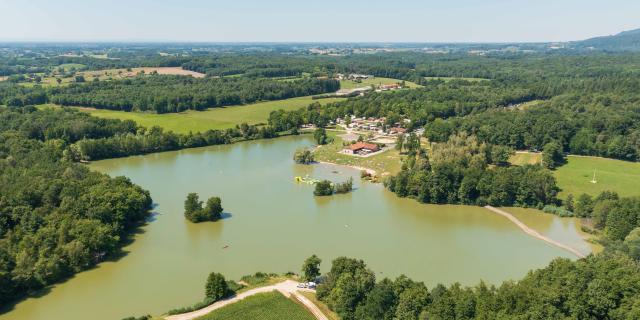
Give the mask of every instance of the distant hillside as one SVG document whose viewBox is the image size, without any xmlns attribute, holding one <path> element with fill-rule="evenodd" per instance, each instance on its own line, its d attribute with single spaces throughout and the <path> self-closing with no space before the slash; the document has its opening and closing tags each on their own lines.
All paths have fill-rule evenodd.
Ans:
<svg viewBox="0 0 640 320">
<path fill-rule="evenodd" d="M 580 41 L 570 43 L 577 48 L 592 48 L 597 50 L 616 51 L 640 51 L 640 29 L 636 29 L 634 30 L 621 32 L 615 35 L 598 37 Z"/>
</svg>

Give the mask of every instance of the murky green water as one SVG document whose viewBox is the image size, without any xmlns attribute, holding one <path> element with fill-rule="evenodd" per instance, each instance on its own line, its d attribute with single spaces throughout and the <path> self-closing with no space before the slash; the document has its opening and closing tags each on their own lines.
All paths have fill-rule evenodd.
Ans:
<svg viewBox="0 0 640 320">
<path fill-rule="evenodd" d="M 151 191 L 157 214 L 126 250 L 129 254 L 114 262 L 108 262 L 54 287 L 46 295 L 21 302 L 11 311 L 2 315 L 0 319 L 119 319 L 128 315 L 159 314 L 169 309 L 202 300 L 204 279 L 210 271 L 220 272 L 233 279 L 256 271 L 275 272 L 298 271 L 303 260 L 314 252 L 324 260 L 323 267 L 326 271 L 332 259 L 342 255 L 364 259 L 380 278 L 404 274 L 428 284 L 460 282 L 464 284 L 475 284 L 482 279 L 491 283 L 520 278 L 530 269 L 542 267 L 555 257 L 571 257 L 568 253 L 527 236 L 507 220 L 487 210 L 475 207 L 422 205 L 412 200 L 398 198 L 379 185 L 360 183 L 358 171 L 329 165 L 297 166 L 290 160 L 294 149 L 312 144 L 308 138 L 294 137 L 278 139 L 95 162 L 91 168 L 114 175 L 124 175 Z M 183 202 L 188 192 L 198 192 L 203 199 L 213 195 L 221 196 L 225 210 L 231 217 L 216 223 L 191 224 L 183 218 Z M 351 175 L 355 177 L 357 190 L 350 194 L 324 198 L 313 198 L 311 185 L 294 183 L 293 177 L 307 175 L 341 181 Z M 571 243 L 583 243 L 575 229 L 575 224 L 562 224 Z M 550 225 L 554 234 L 559 229 L 553 224 L 543 223 L 539 228 L 546 232 L 545 225 Z"/>
</svg>

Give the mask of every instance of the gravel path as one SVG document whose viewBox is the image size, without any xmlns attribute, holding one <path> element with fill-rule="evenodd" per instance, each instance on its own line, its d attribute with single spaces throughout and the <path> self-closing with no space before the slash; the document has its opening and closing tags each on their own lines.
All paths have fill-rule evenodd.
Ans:
<svg viewBox="0 0 640 320">
<path fill-rule="evenodd" d="M 284 281 L 273 285 L 252 289 L 226 299 L 218 301 L 204 308 L 194 311 L 165 317 L 166 320 L 191 320 L 208 314 L 213 311 L 228 305 L 239 301 L 245 298 L 256 294 L 269 292 L 277 290 L 287 297 L 291 297 L 292 296 L 302 303 L 318 320 L 329 320 L 314 303 L 297 292 L 302 289 L 306 291 L 309 289 L 303 289 L 297 288 L 298 282 L 287 280 Z"/>
</svg>

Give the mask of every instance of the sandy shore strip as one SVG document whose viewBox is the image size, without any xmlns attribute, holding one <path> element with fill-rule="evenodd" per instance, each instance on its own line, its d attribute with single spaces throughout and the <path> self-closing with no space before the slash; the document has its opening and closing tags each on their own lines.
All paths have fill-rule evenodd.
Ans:
<svg viewBox="0 0 640 320">
<path fill-rule="evenodd" d="M 522 230 L 529 235 L 536 238 L 546 242 L 561 249 L 565 250 L 575 255 L 580 258 L 586 257 L 585 255 L 576 249 L 549 238 L 545 236 L 530 228 L 514 216 L 507 212 L 497 208 L 488 205 L 483 208 L 485 208 L 496 213 L 501 215 L 505 217 L 515 224 Z"/>
<path fill-rule="evenodd" d="M 315 161 L 315 163 L 337 166 L 346 167 L 362 171 L 365 171 L 371 175 L 376 175 L 377 173 L 375 170 L 368 168 L 358 166 L 350 165 L 338 164 L 330 162 L 322 161 Z"/>
</svg>

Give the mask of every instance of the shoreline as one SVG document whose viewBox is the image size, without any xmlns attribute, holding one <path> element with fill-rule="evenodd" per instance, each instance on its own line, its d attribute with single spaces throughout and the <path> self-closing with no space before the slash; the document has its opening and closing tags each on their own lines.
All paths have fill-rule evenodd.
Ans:
<svg viewBox="0 0 640 320">
<path fill-rule="evenodd" d="M 539 233 L 539 232 L 529 227 L 517 218 L 511 214 L 503 210 L 488 205 L 483 207 L 508 219 L 512 222 L 524 232 L 529 235 L 537 239 L 541 240 L 559 248 L 569 252 L 580 258 L 585 258 L 586 255 L 574 248 L 552 239 Z"/>
</svg>

